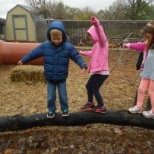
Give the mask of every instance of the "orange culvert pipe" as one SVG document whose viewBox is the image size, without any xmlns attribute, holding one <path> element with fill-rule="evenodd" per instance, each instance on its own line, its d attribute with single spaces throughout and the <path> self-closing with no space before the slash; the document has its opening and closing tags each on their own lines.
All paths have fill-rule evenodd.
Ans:
<svg viewBox="0 0 154 154">
<path fill-rule="evenodd" d="M 9 65 L 13 64 L 17 64 L 19 60 L 33 49 L 37 47 L 37 46 L 41 44 L 37 43 L 23 43 L 13 42 L 9 42 L 1 41 L 0 39 L 0 65 L 5 65 L 9 64 Z M 42 57 L 37 59 L 36 59 L 28 63 L 29 64 L 38 65 L 42 65 L 43 63 L 43 59 Z"/>
</svg>

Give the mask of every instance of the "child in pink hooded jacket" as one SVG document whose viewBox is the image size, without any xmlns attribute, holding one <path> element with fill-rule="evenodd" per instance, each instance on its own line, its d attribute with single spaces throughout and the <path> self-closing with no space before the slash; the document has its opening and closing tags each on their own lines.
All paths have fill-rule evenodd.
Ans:
<svg viewBox="0 0 154 154">
<path fill-rule="evenodd" d="M 87 32 L 87 40 L 94 43 L 94 45 L 90 51 L 80 51 L 80 54 L 91 57 L 91 59 L 88 70 L 89 74 L 91 75 L 86 85 L 88 100 L 86 104 L 82 107 L 81 106 L 81 110 L 90 109 L 92 110 L 90 111 L 104 113 L 106 112 L 106 108 L 104 104 L 103 99 L 99 91 L 99 90 L 101 86 L 108 77 L 109 76 L 108 57 L 108 41 L 103 29 L 103 28 L 100 24 L 99 20 L 96 17 L 92 16 L 90 20 L 93 25 L 91 26 Z M 97 102 L 97 106 L 96 107 L 93 101 L 93 96 L 95 96 Z"/>
<path fill-rule="evenodd" d="M 138 91 L 137 102 L 135 106 L 128 109 L 129 112 L 134 113 L 142 113 L 142 115 L 147 118 L 153 118 L 154 120 L 154 22 L 149 22 L 143 29 L 143 34 L 147 40 L 146 44 L 145 42 L 132 43 L 124 44 L 123 43 L 123 47 L 126 48 L 134 49 L 144 53 L 143 58 L 142 66 L 143 70 L 141 73 L 141 80 L 140 85 Z M 152 109 L 148 111 L 144 111 L 142 112 L 142 107 L 144 99 L 145 91 L 146 93 L 147 88 L 149 88 L 149 94 L 151 102 Z"/>
</svg>

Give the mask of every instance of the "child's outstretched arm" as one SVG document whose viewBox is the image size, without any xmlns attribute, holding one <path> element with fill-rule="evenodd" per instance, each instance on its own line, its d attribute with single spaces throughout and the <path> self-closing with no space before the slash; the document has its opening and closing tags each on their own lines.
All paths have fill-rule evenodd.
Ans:
<svg viewBox="0 0 154 154">
<path fill-rule="evenodd" d="M 143 53 L 145 50 L 146 46 L 146 42 L 138 42 L 136 43 L 125 43 L 123 44 L 123 48 L 130 48 L 130 49 L 139 51 L 139 54 L 136 65 L 136 69 L 139 70 L 141 69 L 143 58 Z"/>
<path fill-rule="evenodd" d="M 70 58 L 76 63 L 77 63 L 82 70 L 85 69 L 87 69 L 87 66 L 83 59 L 79 54 L 79 53 L 74 47 L 73 45 L 70 53 Z"/>
<path fill-rule="evenodd" d="M 123 48 L 129 48 L 133 50 L 138 50 L 136 51 L 144 52 L 146 47 L 146 43 L 144 42 L 139 42 L 135 43 L 125 43 L 123 44 Z"/>
<path fill-rule="evenodd" d="M 92 51 L 91 50 L 89 51 L 79 51 L 80 54 L 87 56 L 92 56 Z"/>
<path fill-rule="evenodd" d="M 35 59 L 40 57 L 43 56 L 42 49 L 41 50 L 41 45 L 31 51 L 26 55 L 19 61 L 18 60 L 18 65 L 21 65 Z"/>
<path fill-rule="evenodd" d="M 93 25 L 94 25 L 96 33 L 98 38 L 98 43 L 101 44 L 99 45 L 103 47 L 106 43 L 107 42 L 107 38 L 104 32 L 104 30 L 102 26 L 101 26 L 99 21 L 96 17 L 92 16 L 90 20 Z"/>
</svg>

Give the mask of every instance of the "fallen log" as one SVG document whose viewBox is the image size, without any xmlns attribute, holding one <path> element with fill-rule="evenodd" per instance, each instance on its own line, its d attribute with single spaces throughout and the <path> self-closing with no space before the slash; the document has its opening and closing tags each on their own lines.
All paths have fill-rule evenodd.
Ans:
<svg viewBox="0 0 154 154">
<path fill-rule="evenodd" d="M 6 116 L 0 117 L 0 132 L 5 131 L 14 131 L 28 129 L 30 128 L 40 126 L 38 127 L 47 126 L 83 126 L 88 124 L 97 123 L 102 123 L 118 125 L 133 126 L 141 127 L 150 129 L 154 129 L 154 119 L 148 119 L 143 117 L 142 114 L 132 114 L 125 110 L 109 110 L 104 114 L 96 113 L 89 111 L 84 111 L 72 113 L 71 112 L 69 117 L 62 117 L 61 113 L 56 113 L 55 117 L 51 119 L 46 117 L 46 113 L 35 114 L 23 116 L 22 115 Z"/>
</svg>

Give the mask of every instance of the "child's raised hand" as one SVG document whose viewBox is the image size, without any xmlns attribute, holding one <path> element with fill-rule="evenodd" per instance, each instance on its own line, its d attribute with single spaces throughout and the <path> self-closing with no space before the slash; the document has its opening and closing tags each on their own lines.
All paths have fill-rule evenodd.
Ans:
<svg viewBox="0 0 154 154">
<path fill-rule="evenodd" d="M 20 62 L 19 60 L 18 65 L 22 65 L 23 64 L 21 60 Z"/>
<path fill-rule="evenodd" d="M 91 21 L 95 20 L 97 18 L 95 16 L 91 16 Z"/>
<path fill-rule="evenodd" d="M 92 16 L 90 20 L 92 24 L 97 26 L 98 24 L 98 19 L 94 16 Z"/>
</svg>

